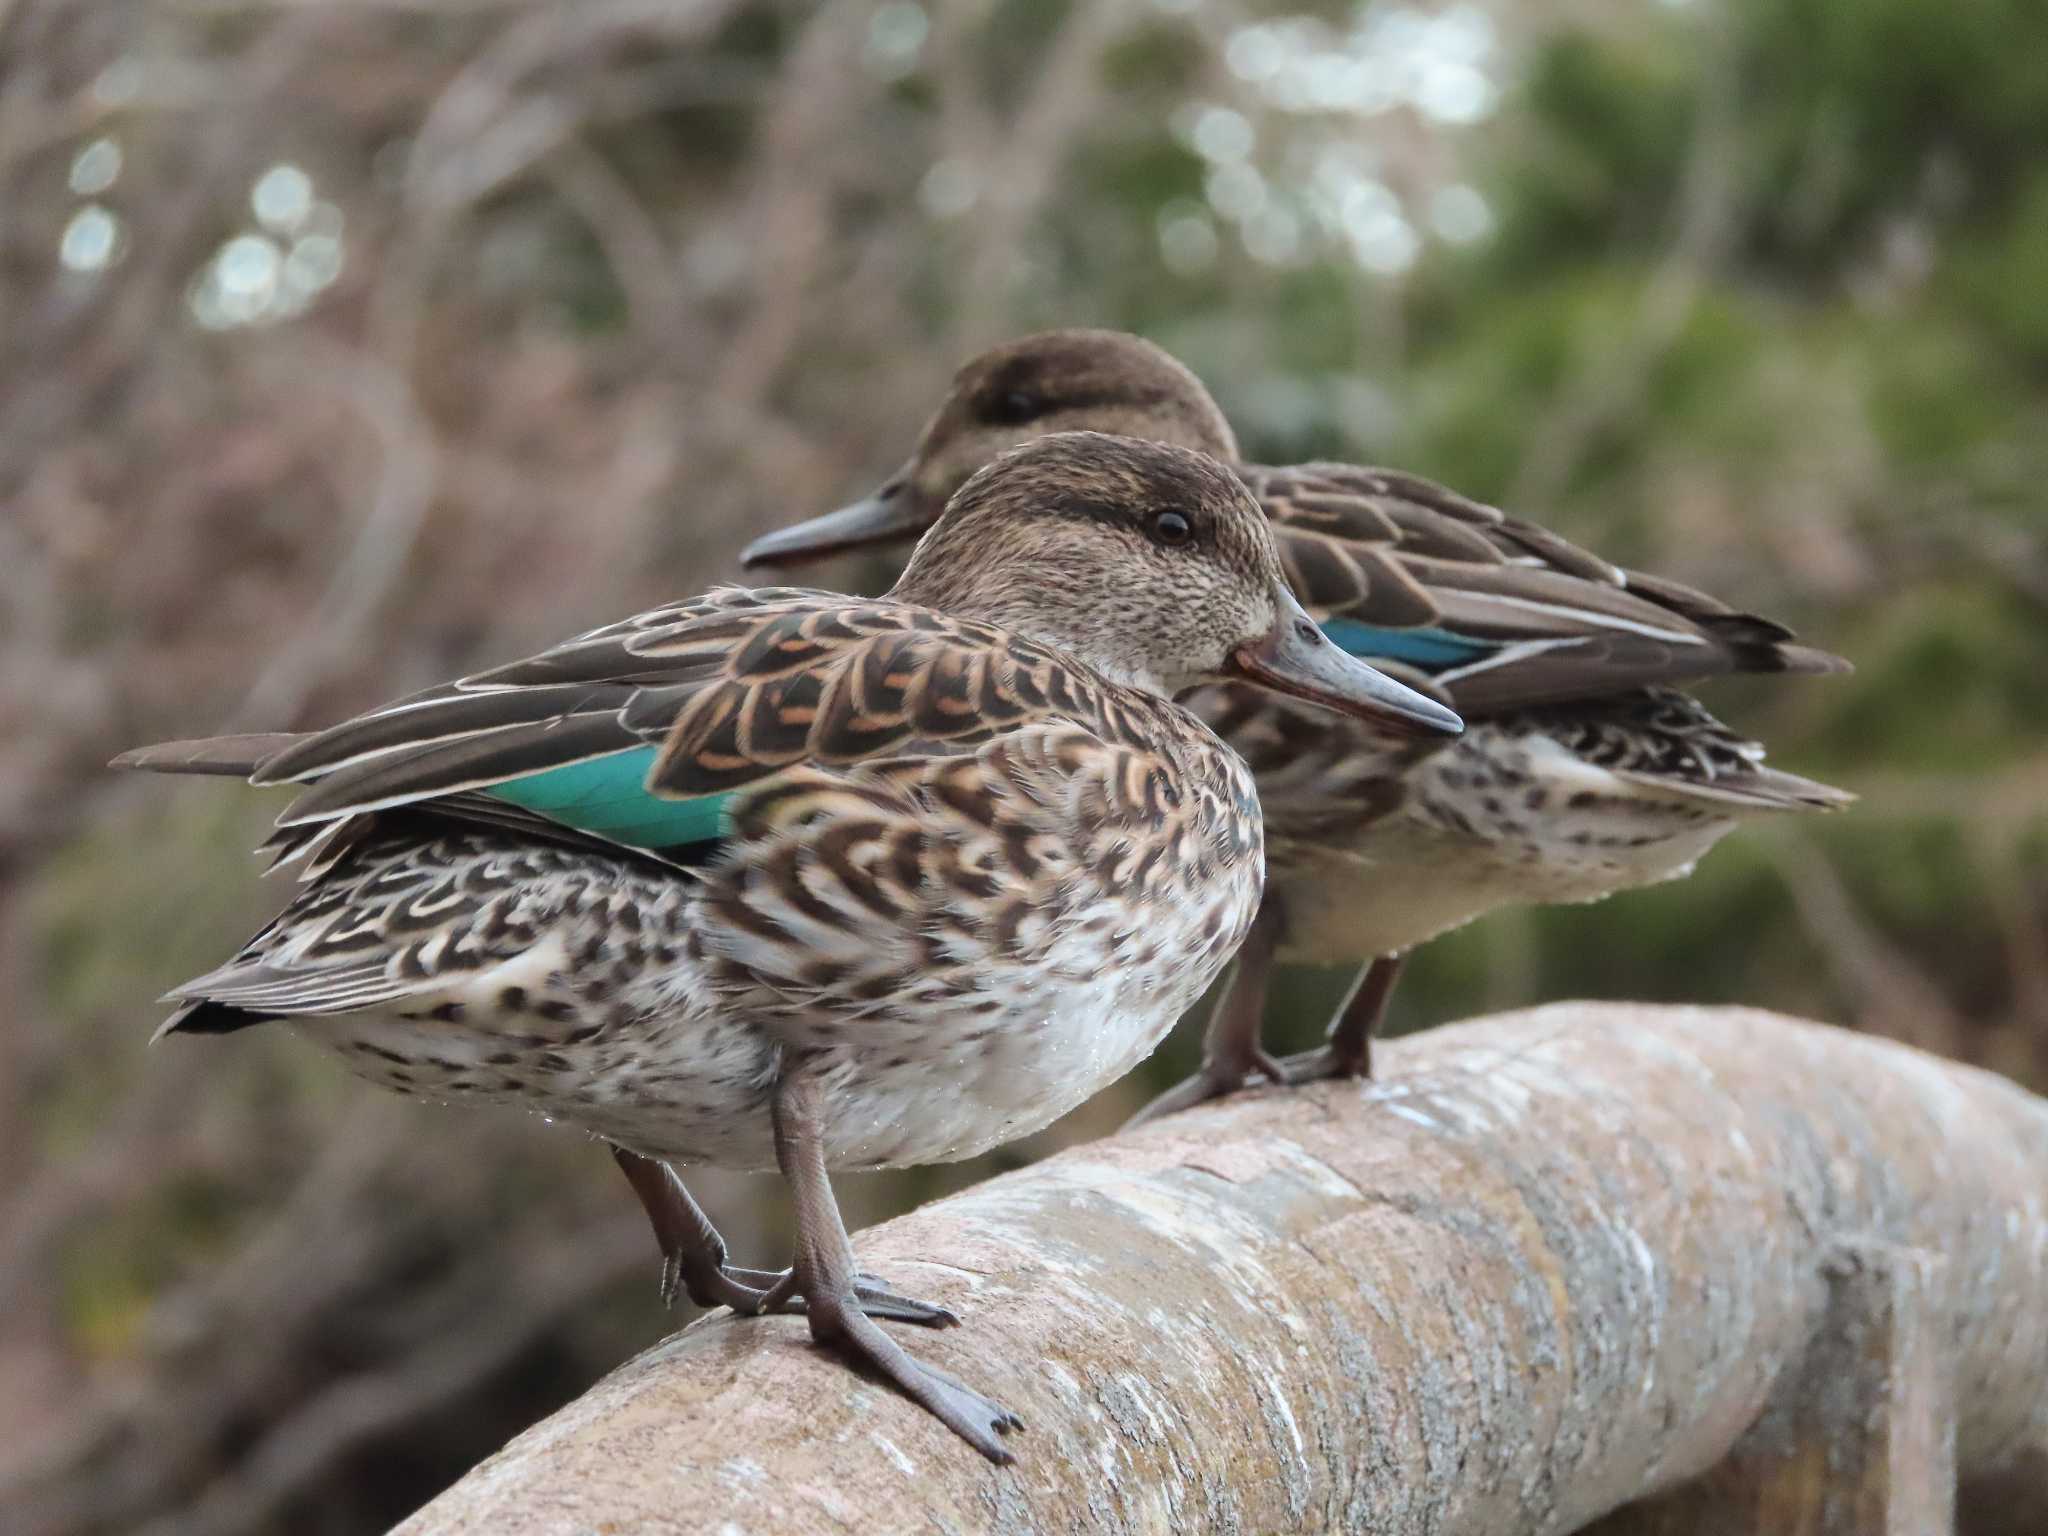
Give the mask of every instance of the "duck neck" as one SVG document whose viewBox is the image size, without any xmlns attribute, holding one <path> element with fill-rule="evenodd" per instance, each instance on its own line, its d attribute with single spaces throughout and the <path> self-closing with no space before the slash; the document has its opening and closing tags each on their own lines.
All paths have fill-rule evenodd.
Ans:
<svg viewBox="0 0 2048 1536">
<path fill-rule="evenodd" d="M 1119 633 L 1111 615 L 1091 605 L 1076 604 L 1057 582 L 1004 563 L 926 557 L 922 548 L 889 595 L 895 599 L 1001 629 L 1078 660 L 1114 684 L 1167 699 L 1194 680 L 1166 677 L 1143 653 L 1129 630 Z"/>
</svg>

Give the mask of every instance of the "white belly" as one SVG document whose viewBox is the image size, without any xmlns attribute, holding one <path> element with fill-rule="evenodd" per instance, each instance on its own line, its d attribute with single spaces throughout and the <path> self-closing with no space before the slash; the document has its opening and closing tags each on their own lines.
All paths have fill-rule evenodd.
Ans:
<svg viewBox="0 0 2048 1536">
<path fill-rule="evenodd" d="M 1403 816 L 1384 822 L 1357 848 L 1271 844 L 1273 888 L 1285 905 L 1287 924 L 1279 956 L 1287 964 L 1337 965 L 1400 953 L 1499 908 L 1516 905 L 1584 903 L 1688 874 L 1696 860 L 1735 825 L 1726 819 L 1701 823 L 1640 847 L 1589 849 L 1478 840 Z"/>
<path fill-rule="evenodd" d="M 1247 870 L 1200 904 L 1152 914 L 1149 924 L 1123 913 L 1107 936 L 1078 927 L 1038 964 L 989 964 L 983 989 L 963 999 L 904 997 L 881 1002 L 802 1042 L 826 1080 L 826 1160 L 839 1170 L 895 1167 L 964 1159 L 1041 1129 L 1135 1067 L 1199 997 L 1227 960 L 1258 899 L 1258 876 Z M 407 1001 L 405 1009 L 298 1021 L 302 1033 L 339 1051 L 359 1076 L 409 1095 L 446 1103 L 508 1102 L 664 1160 L 757 1171 L 775 1168 L 770 1099 L 789 1039 L 788 1020 L 755 1016 L 711 997 L 686 956 L 664 973 L 644 977 L 617 1001 L 613 1022 L 582 1040 L 587 1011 L 566 1020 L 504 1009 L 504 970 Z M 539 982 L 526 988 L 528 1004 L 572 994 Z M 433 1017 L 450 1002 L 461 1005 L 459 1021 Z M 1197 938 L 1211 924 L 1223 943 Z"/>
<path fill-rule="evenodd" d="M 668 1162 L 773 1169 L 771 1095 L 784 1073 L 799 1069 L 822 1077 L 826 1160 L 839 1169 L 911 1165 L 965 1158 L 1044 1127 L 1141 1061 L 1230 959 L 1250 923 L 1264 879 L 1249 773 L 1190 719 L 1169 754 L 1144 757 L 1066 725 L 1012 732 L 982 757 L 932 758 L 915 794 L 895 779 L 816 773 L 792 779 L 802 811 L 750 820 L 723 860 L 688 878 L 589 853 L 537 856 L 483 833 L 425 843 L 343 870 L 333 891 L 311 891 L 302 926 L 283 919 L 235 963 L 258 974 L 305 966 L 300 995 L 318 1003 L 361 999 L 362 1013 L 297 1021 L 371 1080 L 430 1100 L 513 1103 Z M 338 900 L 354 924 L 386 944 L 381 977 L 341 971 L 322 989 L 313 962 Z M 434 921 L 424 940 L 406 924 Z"/>
<path fill-rule="evenodd" d="M 1243 868 L 1188 902 L 1143 911 L 1111 908 L 1073 925 L 1046 950 L 1019 964 L 992 954 L 977 968 L 977 988 L 965 997 L 916 997 L 881 1005 L 835 1028 L 826 1042 L 798 1023 L 807 1050 L 817 1052 L 827 1085 L 826 1154 L 834 1168 L 880 1168 L 962 1160 L 1043 1128 L 1119 1078 L 1148 1056 L 1227 963 L 1253 915 L 1261 888 L 1257 870 Z"/>
</svg>

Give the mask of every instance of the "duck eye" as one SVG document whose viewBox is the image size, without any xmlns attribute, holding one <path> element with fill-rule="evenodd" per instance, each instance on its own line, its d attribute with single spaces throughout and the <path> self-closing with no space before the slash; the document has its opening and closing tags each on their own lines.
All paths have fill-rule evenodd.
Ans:
<svg viewBox="0 0 2048 1536">
<path fill-rule="evenodd" d="M 1018 389 L 999 394 L 983 407 L 984 419 L 994 424 L 1005 425 L 1018 425 L 1032 420 L 1043 414 L 1046 408 L 1044 400 L 1032 390 Z"/>
<path fill-rule="evenodd" d="M 1165 546 L 1176 547 L 1188 544 L 1193 536 L 1192 525 L 1186 516 L 1179 512 L 1170 510 L 1157 513 L 1152 521 L 1150 533 L 1155 542 Z"/>
</svg>

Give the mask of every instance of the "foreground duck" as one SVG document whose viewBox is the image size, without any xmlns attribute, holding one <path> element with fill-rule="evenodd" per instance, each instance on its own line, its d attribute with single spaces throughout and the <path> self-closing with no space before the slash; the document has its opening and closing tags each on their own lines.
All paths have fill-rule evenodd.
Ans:
<svg viewBox="0 0 2048 1536">
<path fill-rule="evenodd" d="M 1191 448 L 1233 464 L 1272 520 L 1290 579 L 1334 643 L 1458 710 L 1471 727 L 1453 744 L 1394 739 L 1374 726 L 1224 683 L 1189 700 L 1251 763 L 1260 787 L 1274 871 L 1265 906 L 1208 1032 L 1202 1073 L 1147 1108 L 1154 1115 L 1236 1089 L 1256 1071 L 1284 1081 L 1370 1073 L 1370 1046 L 1406 954 L 1419 943 L 1507 904 L 1581 902 L 1684 875 L 1711 845 L 1745 818 L 1840 807 L 1852 795 L 1763 765 L 1763 752 L 1670 685 L 1727 673 L 1844 671 L 1840 659 L 1793 643 L 1789 630 L 1675 583 L 1620 569 L 1543 529 L 1402 473 L 1325 462 L 1282 469 L 1241 463 L 1232 429 L 1197 377 L 1160 348 L 1123 333 L 1073 329 L 1024 338 L 966 363 L 902 469 L 865 502 L 758 539 L 741 558 L 749 565 L 787 564 L 921 534 L 955 486 L 1001 450 L 1045 432 L 1094 428 Z M 1367 964 L 1333 1021 L 1326 1049 L 1282 1064 L 1259 1047 L 1268 969 L 1275 962 Z"/>
<path fill-rule="evenodd" d="M 827 1173 L 959 1160 L 1040 1128 L 1140 1062 L 1228 960 L 1254 918 L 1264 877 L 1254 784 L 1238 758 L 1171 696 L 1206 679 L 1233 676 L 1373 720 L 1395 735 L 1455 732 L 1457 717 L 1329 646 L 1289 593 L 1266 520 L 1229 472 L 1192 451 L 1071 433 L 1031 443 L 970 480 L 878 601 L 789 589 L 725 590 L 638 616 L 309 736 L 173 744 L 129 755 L 123 765 L 305 786 L 281 817 L 280 856 L 308 866 L 302 893 L 228 964 L 179 988 L 164 1033 L 218 1033 L 285 1019 L 375 1083 L 435 1099 L 519 1103 L 613 1143 L 693 1294 L 755 1312 L 802 1306 L 814 1337 L 863 1360 L 993 1460 L 1016 1419 L 990 1399 L 905 1353 L 871 1317 L 944 1325 L 952 1316 L 858 1276 Z M 716 1231 L 662 1162 L 781 1169 L 793 1190 L 798 1238 L 787 1274 L 732 1268 Z"/>
</svg>

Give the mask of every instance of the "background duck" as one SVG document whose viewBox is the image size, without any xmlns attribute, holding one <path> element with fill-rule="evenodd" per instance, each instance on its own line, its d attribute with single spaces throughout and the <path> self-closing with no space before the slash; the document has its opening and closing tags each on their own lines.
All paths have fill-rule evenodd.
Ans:
<svg viewBox="0 0 2048 1536">
<path fill-rule="evenodd" d="M 968 482 L 883 600 L 783 589 L 718 591 L 586 633 L 537 656 L 428 691 L 309 737 L 177 743 L 128 755 L 122 765 L 306 786 L 281 817 L 278 859 L 307 865 L 300 896 L 228 963 L 179 988 L 164 1033 L 219 1033 L 286 1019 L 377 1084 L 430 1098 L 524 1104 L 611 1142 L 692 1290 L 755 1312 L 802 1303 L 814 1336 L 859 1356 L 994 1460 L 1015 1419 L 994 1402 L 904 1353 L 868 1314 L 943 1326 L 952 1315 L 857 1278 L 827 1171 L 959 1160 L 1041 1127 L 1141 1061 L 1226 962 L 1253 920 L 1264 877 L 1254 784 L 1240 760 L 1171 696 L 1205 679 L 1238 675 L 1377 720 L 1395 734 L 1455 731 L 1456 716 L 1331 647 L 1288 593 L 1267 521 L 1229 472 L 1192 451 L 1095 435 L 1059 434 L 1010 453 Z M 659 1162 L 782 1169 L 796 1199 L 797 1257 L 786 1276 L 731 1268 L 711 1222 Z"/>
<path fill-rule="evenodd" d="M 1452 745 L 1393 741 L 1371 727 L 1224 685 L 1190 700 L 1253 763 L 1266 807 L 1275 878 L 1236 975 L 1209 1028 L 1202 1073 L 1147 1107 L 1154 1114 L 1235 1089 L 1255 1070 L 1287 1080 L 1370 1073 L 1370 1043 L 1409 949 L 1505 904 L 1587 901 L 1687 874 L 1704 851 L 1746 817 L 1840 807 L 1851 795 L 1762 765 L 1763 751 L 1668 685 L 1736 672 L 1836 672 L 1845 662 L 1794 642 L 1790 630 L 1679 584 L 1617 567 L 1541 528 L 1402 472 L 1331 463 L 1278 467 L 1241 464 L 1232 427 L 1196 376 L 1159 347 L 1124 333 L 1070 328 L 995 347 L 962 367 L 903 468 L 861 503 L 755 540 L 742 563 L 771 566 L 909 538 L 928 526 L 952 487 L 998 452 L 1039 432 L 1094 428 L 1190 447 L 1232 463 L 1273 520 L 1290 580 L 1336 644 L 1456 707 L 1472 727 Z M 1268 967 L 1275 959 L 1314 964 L 1369 962 L 1333 1021 L 1327 1049 L 1282 1066 L 1259 1048 Z"/>
</svg>

